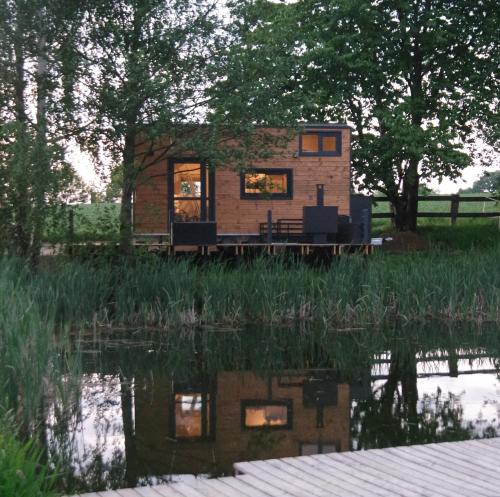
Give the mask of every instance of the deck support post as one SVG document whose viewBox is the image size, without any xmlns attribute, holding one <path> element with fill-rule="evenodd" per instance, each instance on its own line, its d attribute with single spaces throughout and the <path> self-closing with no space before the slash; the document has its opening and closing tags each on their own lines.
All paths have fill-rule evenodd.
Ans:
<svg viewBox="0 0 500 497">
<path fill-rule="evenodd" d="M 272 242 L 272 210 L 268 210 L 267 213 L 267 225 L 266 242 L 269 244 L 273 243 Z"/>
</svg>

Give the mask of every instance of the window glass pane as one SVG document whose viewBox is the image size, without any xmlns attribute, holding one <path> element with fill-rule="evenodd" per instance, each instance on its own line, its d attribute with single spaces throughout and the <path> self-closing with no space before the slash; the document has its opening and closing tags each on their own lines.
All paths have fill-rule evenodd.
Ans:
<svg viewBox="0 0 500 497">
<path fill-rule="evenodd" d="M 303 134 L 302 137 L 302 151 L 308 153 L 315 153 L 319 152 L 319 136 L 315 134 Z"/>
<path fill-rule="evenodd" d="M 174 222 L 193 222 L 200 221 L 201 217 L 201 200 L 187 200 L 182 198 L 174 200 Z"/>
<path fill-rule="evenodd" d="M 283 426 L 287 425 L 288 420 L 287 417 L 287 406 L 267 405 L 269 406 L 249 406 L 245 408 L 245 427 Z"/>
<path fill-rule="evenodd" d="M 176 163 L 174 166 L 174 197 L 201 197 L 201 168 L 199 163 Z"/>
<path fill-rule="evenodd" d="M 335 136 L 330 136 L 326 135 L 322 137 L 322 151 L 325 152 L 336 152 L 337 150 L 337 137 Z"/>
<path fill-rule="evenodd" d="M 287 174 L 269 174 L 259 173 L 257 174 L 245 174 L 245 193 L 254 194 L 266 193 L 285 194 L 288 192 Z"/>
<path fill-rule="evenodd" d="M 186 394 L 180 393 L 175 395 L 175 436 L 180 438 L 185 437 L 202 437 L 202 397 L 201 393 L 192 393 Z"/>
</svg>

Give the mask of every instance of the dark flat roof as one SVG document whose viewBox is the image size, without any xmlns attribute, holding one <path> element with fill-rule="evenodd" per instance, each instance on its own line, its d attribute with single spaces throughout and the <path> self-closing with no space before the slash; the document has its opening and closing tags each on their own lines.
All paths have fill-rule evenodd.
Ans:
<svg viewBox="0 0 500 497">
<path fill-rule="evenodd" d="M 321 128 L 328 129 L 340 128 L 345 129 L 352 129 L 352 127 L 344 123 L 297 123 L 299 127 L 300 126 L 301 126 L 305 128 L 312 128 L 319 129 L 317 128 L 323 129 Z"/>
</svg>

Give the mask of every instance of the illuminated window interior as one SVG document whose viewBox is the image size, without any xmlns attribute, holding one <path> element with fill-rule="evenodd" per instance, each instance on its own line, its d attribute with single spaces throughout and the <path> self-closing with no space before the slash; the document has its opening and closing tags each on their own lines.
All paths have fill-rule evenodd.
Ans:
<svg viewBox="0 0 500 497">
<path fill-rule="evenodd" d="M 267 427 L 276 427 L 288 425 L 288 410 L 286 405 L 257 405 L 253 406 L 246 406 L 244 413 L 244 423 L 246 428 Z"/>
<path fill-rule="evenodd" d="M 201 197 L 201 168 L 199 163 L 176 163 L 174 166 L 174 197 Z"/>
<path fill-rule="evenodd" d="M 323 152 L 335 152 L 337 149 L 337 136 L 329 135 L 322 137 L 322 148 Z"/>
<path fill-rule="evenodd" d="M 201 208 L 202 186 L 201 179 L 202 169 L 200 163 L 181 163 L 174 163 L 173 185 L 174 201 L 174 221 L 183 222 L 199 221 L 201 218 Z M 209 194 L 208 189 L 208 170 L 206 173 L 207 198 Z"/>
<path fill-rule="evenodd" d="M 200 438 L 208 435 L 209 433 L 209 395 L 200 393 L 177 393 L 175 396 L 175 438 Z"/>
<path fill-rule="evenodd" d="M 256 199 L 292 199 L 292 183 L 293 173 L 292 169 L 282 169 L 260 168 L 249 172 L 241 174 L 241 198 Z"/>
<path fill-rule="evenodd" d="M 304 134 L 302 137 L 302 151 L 308 153 L 315 153 L 319 152 L 319 136 L 316 134 Z"/>
<path fill-rule="evenodd" d="M 320 132 L 308 132 L 301 135 L 300 140 L 300 155 L 319 156 L 337 156 L 341 155 L 341 144 L 340 140 L 341 136 L 341 131 L 324 131 Z"/>
<path fill-rule="evenodd" d="M 270 194 L 275 193 L 287 193 L 288 189 L 287 174 L 276 174 L 258 173 L 256 174 L 245 174 L 245 193 L 250 194 L 255 194 L 266 193 Z"/>
</svg>

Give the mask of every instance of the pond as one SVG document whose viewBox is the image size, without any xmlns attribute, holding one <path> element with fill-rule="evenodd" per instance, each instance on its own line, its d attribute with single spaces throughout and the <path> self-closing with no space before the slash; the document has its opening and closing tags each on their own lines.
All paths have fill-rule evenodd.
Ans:
<svg viewBox="0 0 500 497">
<path fill-rule="evenodd" d="M 57 403 L 53 403 L 47 421 L 45 440 L 51 456 L 59 458 L 66 474 L 66 489 L 85 491 L 150 484 L 232 474 L 232 463 L 240 461 L 483 437 L 500 436 L 500 341 L 497 328 L 449 329 L 440 325 L 422 327 L 408 326 L 382 330 L 268 329 L 249 327 L 241 330 L 213 329 L 165 334 L 141 331 L 127 331 L 82 335 L 76 342 L 83 356 L 79 381 L 79 399 L 71 419 L 58 417 Z"/>
</svg>

